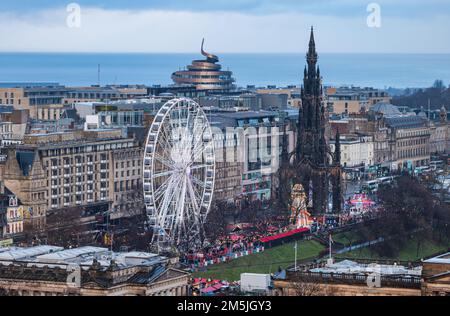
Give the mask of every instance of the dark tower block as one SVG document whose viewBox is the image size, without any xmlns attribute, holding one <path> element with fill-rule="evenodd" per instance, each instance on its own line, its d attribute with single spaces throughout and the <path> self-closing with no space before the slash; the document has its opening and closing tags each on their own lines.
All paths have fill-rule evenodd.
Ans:
<svg viewBox="0 0 450 316">
<path fill-rule="evenodd" d="M 334 164 L 330 165 L 330 152 L 326 132 L 329 126 L 328 115 L 323 102 L 323 95 L 322 80 L 319 67 L 317 66 L 318 56 L 316 49 L 313 29 L 311 29 L 311 34 L 308 52 L 306 56 L 307 64 L 304 71 L 303 87 L 301 92 L 302 106 L 299 112 L 296 154 L 296 159 L 297 177 L 306 190 L 309 197 L 313 202 L 309 201 L 311 210 L 313 214 L 323 214 L 328 211 L 329 193 L 329 183 L 333 183 L 333 188 L 340 189 L 340 183 L 338 186 L 333 179 L 332 170 L 336 168 Z"/>
</svg>

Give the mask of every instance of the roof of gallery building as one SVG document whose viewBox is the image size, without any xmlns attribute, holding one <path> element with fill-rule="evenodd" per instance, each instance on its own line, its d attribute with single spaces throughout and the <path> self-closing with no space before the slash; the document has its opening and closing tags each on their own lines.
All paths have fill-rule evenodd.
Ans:
<svg viewBox="0 0 450 316">
<path fill-rule="evenodd" d="M 380 102 L 371 107 L 370 110 L 371 112 L 383 114 L 385 117 L 398 116 L 402 115 L 401 111 L 396 106 L 389 103 L 384 102 Z"/>
<path fill-rule="evenodd" d="M 427 119 L 420 116 L 410 115 L 407 116 L 389 117 L 388 116 L 385 120 L 386 123 L 389 127 L 398 129 L 403 128 L 401 129 L 410 128 L 418 128 L 426 126 L 427 122 Z"/>
<path fill-rule="evenodd" d="M 19 262 L 39 266 L 43 266 L 48 265 L 54 267 L 58 266 L 77 265 L 81 266 L 83 269 L 88 268 L 95 264 L 101 269 L 106 269 L 111 266 L 112 261 L 117 268 L 128 268 L 136 266 L 148 266 L 163 265 L 169 260 L 165 257 L 150 253 L 142 252 L 127 252 L 121 253 L 117 252 L 113 252 L 106 248 L 88 246 L 70 249 L 63 249 L 62 247 L 50 246 L 34 246 L 36 247 L 24 248 L 16 247 L 0 248 L 0 264 L 6 265 L 9 262 Z"/>
<path fill-rule="evenodd" d="M 79 295 L 84 296 L 111 295 L 139 295 L 143 296 L 187 293 L 189 273 L 169 266 L 169 259 L 156 254 L 141 252 L 113 252 L 106 248 L 94 247 L 89 246 L 70 249 L 52 246 L 36 246 L 28 248 L 20 248 L 16 247 L 0 248 L 0 289 L 12 295 Z M 19 285 L 11 289 L 10 284 Z"/>
</svg>

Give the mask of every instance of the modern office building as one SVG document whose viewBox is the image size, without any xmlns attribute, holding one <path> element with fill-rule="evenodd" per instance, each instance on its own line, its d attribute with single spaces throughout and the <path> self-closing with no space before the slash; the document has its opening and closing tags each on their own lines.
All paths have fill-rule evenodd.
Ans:
<svg viewBox="0 0 450 316">
<path fill-rule="evenodd" d="M 391 102 L 391 98 L 387 92 L 377 89 L 372 88 L 348 87 L 341 87 L 337 88 L 333 87 L 328 87 L 326 90 L 326 99 L 329 112 L 335 114 L 345 114 L 345 115 L 369 111 L 371 107 L 380 102 L 387 103 Z"/>
<path fill-rule="evenodd" d="M 267 200 L 271 198 L 273 185 L 272 184 L 274 174 L 278 172 L 281 154 L 282 134 L 285 122 L 280 119 L 280 113 L 276 112 L 262 111 L 256 112 L 250 111 L 242 112 L 224 112 L 211 114 L 210 119 L 216 141 L 216 156 L 224 157 L 223 161 L 216 162 L 216 171 L 218 175 L 215 190 L 220 198 L 222 194 L 232 200 L 232 195 L 246 197 L 250 200 Z M 289 150 L 293 153 L 295 141 L 292 126 L 287 129 L 289 141 Z M 229 192 L 229 194 L 222 193 Z"/>
<path fill-rule="evenodd" d="M 13 106 L 14 109 L 23 110 L 28 110 L 31 118 L 44 119 L 60 119 L 65 97 L 69 89 L 56 83 L 20 83 L 12 84 L 0 84 L 0 104 Z"/>
<path fill-rule="evenodd" d="M 109 85 L 107 86 L 99 86 L 77 87 L 72 87 L 68 88 L 65 96 L 64 103 L 67 104 L 74 104 L 82 102 L 101 102 L 132 99 L 139 98 L 145 98 L 147 95 L 147 87 L 138 85 L 125 85 L 123 86 Z"/>
<path fill-rule="evenodd" d="M 203 97 L 207 95 L 208 90 L 198 90 L 196 85 L 192 84 L 176 84 L 174 85 L 163 86 L 159 85 L 155 85 L 147 88 L 148 94 L 150 96 L 164 98 L 168 100 L 179 97 L 196 98 Z"/>
<path fill-rule="evenodd" d="M 239 111 L 258 111 L 262 109 L 261 103 L 261 99 L 258 95 L 251 93 L 245 93 L 238 95 L 211 95 L 199 98 L 199 103 L 202 107 L 207 108 L 214 111 L 228 111 L 232 112 Z"/>
</svg>

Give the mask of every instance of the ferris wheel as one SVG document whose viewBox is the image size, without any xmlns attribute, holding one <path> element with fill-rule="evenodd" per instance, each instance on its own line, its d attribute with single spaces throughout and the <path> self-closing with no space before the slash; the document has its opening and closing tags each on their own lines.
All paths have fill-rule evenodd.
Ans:
<svg viewBox="0 0 450 316">
<path fill-rule="evenodd" d="M 172 248 L 176 248 L 185 250 L 194 249 L 199 246 L 204 222 L 211 206 L 214 188 L 215 176 L 215 162 L 213 138 L 209 122 L 202 108 L 193 100 L 184 98 L 170 100 L 159 110 L 149 131 L 145 149 L 143 178 L 145 203 L 147 212 L 148 224 L 153 230 L 153 244 L 165 250 Z"/>
</svg>

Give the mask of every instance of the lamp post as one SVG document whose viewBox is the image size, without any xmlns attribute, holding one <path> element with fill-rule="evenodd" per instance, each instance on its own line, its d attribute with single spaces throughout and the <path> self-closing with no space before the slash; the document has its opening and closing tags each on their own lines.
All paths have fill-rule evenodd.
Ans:
<svg viewBox="0 0 450 316">
<path fill-rule="evenodd" d="M 294 248 L 295 250 L 295 258 L 294 269 L 296 273 L 297 270 L 297 255 L 298 245 L 296 240 Z"/>
</svg>

